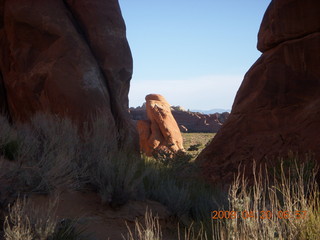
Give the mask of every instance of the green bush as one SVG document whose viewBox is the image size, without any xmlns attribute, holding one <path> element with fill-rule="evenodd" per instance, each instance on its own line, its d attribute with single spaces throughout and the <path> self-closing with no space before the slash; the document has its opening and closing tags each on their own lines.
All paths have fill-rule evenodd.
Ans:
<svg viewBox="0 0 320 240">
<path fill-rule="evenodd" d="M 198 151 L 199 149 L 199 148 L 203 145 L 199 143 L 199 144 L 190 145 L 190 147 L 186 150 L 189 151 Z"/>
</svg>

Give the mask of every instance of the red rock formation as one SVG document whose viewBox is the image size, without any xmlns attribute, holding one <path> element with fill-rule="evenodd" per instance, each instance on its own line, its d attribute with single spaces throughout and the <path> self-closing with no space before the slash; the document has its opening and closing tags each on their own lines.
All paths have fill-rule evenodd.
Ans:
<svg viewBox="0 0 320 240">
<path fill-rule="evenodd" d="M 173 116 L 172 116 L 170 107 L 169 103 L 165 100 L 163 96 L 156 94 L 151 94 L 146 96 L 146 109 L 148 120 L 137 120 L 137 126 L 138 130 L 140 139 L 140 145 L 141 151 L 145 153 L 146 155 L 151 156 L 161 150 L 167 152 L 171 153 L 175 153 L 180 150 L 184 151 L 183 144 L 183 140 L 178 126 Z"/>
<path fill-rule="evenodd" d="M 21 0 L 0 0 L 0 42 L 1 46 L 0 67 L 2 78 L 0 86 L 3 85 L 0 100 L 0 106 L 6 105 L 6 110 L 14 121 L 27 120 L 36 112 L 47 112 L 67 116 L 78 122 L 86 121 L 99 112 L 105 112 L 107 117 L 106 121 L 115 132 L 120 133 L 120 142 L 124 142 L 131 138 L 131 129 L 129 117 L 127 113 L 129 84 L 132 73 L 132 56 L 126 39 L 125 26 L 117 0 L 104 1 L 100 0 L 67 0 L 63 1 L 49 0 L 44 1 L 36 0 L 25 1 Z"/>
<path fill-rule="evenodd" d="M 208 133 L 206 132 L 214 133 L 218 132 L 222 125 L 225 121 L 228 116 L 228 113 L 218 114 L 220 113 L 210 114 L 204 114 L 192 112 L 184 111 L 173 111 L 172 113 L 178 124 L 184 126 L 188 131 L 186 132 L 199 132 Z"/>
<path fill-rule="evenodd" d="M 188 132 L 192 133 L 197 132 L 205 132 L 216 133 L 220 129 L 222 125 L 226 120 L 230 114 L 227 112 L 223 113 L 207 114 L 203 114 L 196 112 L 185 111 L 179 110 L 172 110 L 172 114 L 176 121 L 179 127 L 181 132 Z M 131 118 L 135 120 L 147 120 L 147 115 L 145 109 L 138 107 L 140 108 L 131 108 L 130 111 Z"/>
<path fill-rule="evenodd" d="M 197 162 L 201 164 L 205 177 L 212 181 L 232 180 L 233 175 L 237 170 L 238 164 L 250 165 L 254 159 L 259 162 L 268 157 L 286 155 L 291 150 L 302 155 L 310 151 L 316 155 L 316 159 L 320 160 L 320 67 L 320 0 L 272 0 L 264 16 L 259 32 L 258 47 L 263 54 L 250 69 L 245 76 L 234 102 L 231 114 L 226 122 L 208 147 L 197 157 Z"/>
</svg>

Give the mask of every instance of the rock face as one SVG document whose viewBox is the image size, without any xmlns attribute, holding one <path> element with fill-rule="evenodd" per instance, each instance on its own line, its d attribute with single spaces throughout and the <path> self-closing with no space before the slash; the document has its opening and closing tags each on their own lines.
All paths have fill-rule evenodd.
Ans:
<svg viewBox="0 0 320 240">
<path fill-rule="evenodd" d="M 0 81 L 0 101 L 1 110 L 8 113 L 13 121 L 24 121 L 30 119 L 35 112 L 46 112 L 69 117 L 80 123 L 89 120 L 98 113 L 104 113 L 106 117 L 105 121 L 110 125 L 110 130 L 120 139 L 118 143 L 124 143 L 131 138 L 131 129 L 129 117 L 127 111 L 129 86 L 132 73 L 132 59 L 130 50 L 126 39 L 125 26 L 117 0 L 104 1 L 100 0 L 67 0 L 63 1 L 51 0 L 42 1 L 36 0 L 25 1 L 21 0 L 0 0 L 0 42 L 1 46 L 0 65 L 1 74 Z"/>
<path fill-rule="evenodd" d="M 169 104 L 162 95 L 155 94 L 151 94 L 146 96 L 146 111 L 148 120 L 137 120 L 137 127 L 140 139 L 140 148 L 147 156 L 151 156 L 155 153 L 162 151 L 170 153 L 175 153 L 180 150 L 184 151 L 183 144 L 183 140 L 178 126 L 174 118 L 171 113 L 171 109 Z"/>
<path fill-rule="evenodd" d="M 217 113 L 213 114 L 204 114 L 185 111 L 173 111 L 173 115 L 181 128 L 185 127 L 188 130 L 185 132 L 191 132 L 214 133 L 218 132 L 222 125 L 226 120 L 228 117 L 229 113 L 226 112 L 221 114 Z"/>
<path fill-rule="evenodd" d="M 193 112 L 176 109 L 171 107 L 173 117 L 174 117 L 179 127 L 181 132 L 198 133 L 202 132 L 207 133 L 216 133 L 220 129 L 222 125 L 226 120 L 230 114 L 227 112 L 223 113 L 207 114 L 202 114 L 197 112 Z M 135 120 L 147 120 L 146 109 L 142 107 L 132 108 L 130 110 L 131 119 Z"/>
<path fill-rule="evenodd" d="M 258 37 L 258 48 L 263 54 L 250 69 L 245 76 L 235 99 L 231 113 L 228 119 L 211 143 L 198 157 L 197 161 L 202 166 L 205 177 L 213 182 L 231 180 L 240 162 L 246 165 L 250 165 L 254 159 L 259 163 L 267 157 L 271 159 L 277 156 L 287 155 L 290 150 L 298 153 L 302 156 L 309 151 L 314 153 L 319 162 L 320 152 L 320 52 L 320 1 L 316 0 L 301 1 L 297 0 L 272 0 L 263 18 Z"/>
</svg>

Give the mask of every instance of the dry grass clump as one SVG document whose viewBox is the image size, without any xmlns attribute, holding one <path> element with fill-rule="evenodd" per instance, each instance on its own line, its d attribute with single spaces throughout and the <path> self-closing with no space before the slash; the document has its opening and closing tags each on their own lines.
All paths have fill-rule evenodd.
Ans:
<svg viewBox="0 0 320 240">
<path fill-rule="evenodd" d="M 127 238 L 123 235 L 122 235 L 124 240 L 162 240 L 162 234 L 161 227 L 160 225 L 158 216 L 154 217 L 151 210 L 146 209 L 145 215 L 144 218 L 144 224 L 141 224 L 138 220 L 137 218 L 135 221 L 135 225 L 134 232 L 132 231 L 128 225 L 127 226 L 128 231 Z"/>
<path fill-rule="evenodd" d="M 256 170 L 254 165 L 254 182 L 252 186 L 248 185 L 248 181 L 244 177 L 239 174 L 232 185 L 229 194 L 230 211 L 235 211 L 241 214 L 245 214 L 245 217 L 239 217 L 236 219 L 227 219 L 225 230 L 230 238 L 241 239 L 245 238 L 250 239 L 315 239 L 309 237 L 315 232 L 320 233 L 320 226 L 312 220 L 319 217 L 319 187 L 316 182 L 315 177 L 318 169 L 314 169 L 309 176 L 305 176 L 305 165 L 295 162 L 293 167 L 288 169 L 284 169 L 281 163 L 281 174 L 280 178 L 275 177 L 270 181 L 268 177 L 268 173 L 261 170 Z"/>
<path fill-rule="evenodd" d="M 48 205 L 39 207 L 31 203 L 25 198 L 18 198 L 13 205 L 9 205 L 8 209 L 8 213 L 5 219 L 3 228 L 5 240 L 79 240 L 84 239 L 81 231 L 76 231 L 75 229 L 76 221 L 71 221 L 64 220 L 59 222 L 55 214 L 58 200 L 58 198 L 48 203 Z"/>
<path fill-rule="evenodd" d="M 26 198 L 22 199 L 18 198 L 13 206 L 9 206 L 9 212 L 8 216 L 6 216 L 4 224 L 4 238 L 7 240 L 36 240 L 34 239 L 44 240 L 53 235 L 57 224 L 57 220 L 54 213 L 55 209 L 55 203 L 51 203 L 46 209 L 40 208 L 42 209 L 36 208 L 27 202 Z"/>
</svg>

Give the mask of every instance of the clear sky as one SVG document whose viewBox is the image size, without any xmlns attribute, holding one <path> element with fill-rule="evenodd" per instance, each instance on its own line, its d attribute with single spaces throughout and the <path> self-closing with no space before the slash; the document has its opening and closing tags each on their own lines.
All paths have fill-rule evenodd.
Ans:
<svg viewBox="0 0 320 240">
<path fill-rule="evenodd" d="M 243 79 L 244 75 L 261 54 L 256 48 L 257 40 L 257 35 L 262 18 L 270 0 L 119 0 L 127 28 L 127 36 L 133 56 L 134 63 L 133 76 L 129 96 L 129 105 L 135 107 L 142 104 L 146 95 L 152 93 L 158 93 L 163 95 L 171 105 L 180 105 L 187 109 L 198 109 L 205 110 L 215 108 L 231 109 L 235 95 Z"/>
</svg>

